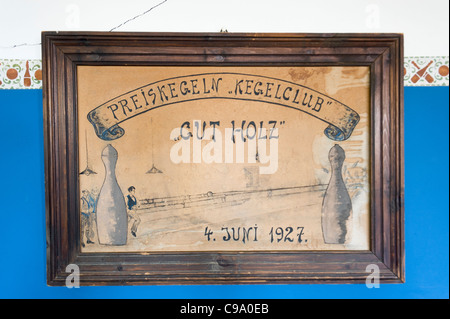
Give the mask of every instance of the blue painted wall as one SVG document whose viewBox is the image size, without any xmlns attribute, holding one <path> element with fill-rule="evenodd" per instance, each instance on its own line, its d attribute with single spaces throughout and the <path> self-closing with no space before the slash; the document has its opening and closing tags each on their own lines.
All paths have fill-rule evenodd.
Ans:
<svg viewBox="0 0 450 319">
<path fill-rule="evenodd" d="M 286 298 L 449 298 L 449 103 L 449 87 L 406 87 L 405 92 L 405 215 L 406 283 L 401 285 L 382 285 L 377 289 L 369 289 L 364 285 L 325 285 L 207 286 L 82 287 L 76 290 L 62 287 L 46 287 L 45 217 L 42 90 L 0 90 L 0 166 L 2 171 L 0 181 L 0 298 L 217 298 Z"/>
</svg>

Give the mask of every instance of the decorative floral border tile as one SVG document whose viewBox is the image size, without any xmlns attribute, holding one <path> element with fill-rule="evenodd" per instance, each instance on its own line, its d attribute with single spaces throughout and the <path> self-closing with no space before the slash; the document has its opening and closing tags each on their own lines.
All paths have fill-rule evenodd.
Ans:
<svg viewBox="0 0 450 319">
<path fill-rule="evenodd" d="M 404 86 L 449 86 L 449 56 L 422 56 L 420 57 L 405 57 L 404 62 Z"/>
<path fill-rule="evenodd" d="M 0 60 L 0 89 L 42 89 L 42 61 L 40 60 L 1 59 Z"/>
<path fill-rule="evenodd" d="M 449 56 L 422 56 L 420 57 L 405 57 L 404 62 L 404 86 L 449 86 Z M 42 89 L 42 60 L 0 59 L 0 60 L 0 89 Z"/>
</svg>

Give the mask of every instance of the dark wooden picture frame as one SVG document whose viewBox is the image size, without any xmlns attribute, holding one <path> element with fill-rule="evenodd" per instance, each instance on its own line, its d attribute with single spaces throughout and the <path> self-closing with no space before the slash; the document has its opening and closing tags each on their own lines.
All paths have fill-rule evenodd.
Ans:
<svg viewBox="0 0 450 319">
<path fill-rule="evenodd" d="M 80 285 L 235 284 L 365 283 L 369 273 L 366 266 L 373 264 L 379 267 L 380 283 L 404 283 L 403 136 L 403 36 L 399 34 L 316 34 L 150 33 L 58 32 L 42 32 L 45 151 L 46 212 L 47 224 L 47 283 L 53 286 L 65 285 L 67 276 L 66 266 L 74 263 L 80 268 Z M 366 66 L 370 68 L 370 158 L 370 249 L 366 251 L 235 251 L 118 253 L 82 253 L 80 239 L 80 205 L 78 143 L 77 90 L 77 69 L 80 65 L 103 66 L 254 66 L 274 65 L 317 66 Z"/>
</svg>

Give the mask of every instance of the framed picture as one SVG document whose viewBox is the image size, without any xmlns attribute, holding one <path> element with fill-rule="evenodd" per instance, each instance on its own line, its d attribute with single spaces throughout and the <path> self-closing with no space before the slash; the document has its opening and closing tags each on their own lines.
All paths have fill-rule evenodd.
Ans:
<svg viewBox="0 0 450 319">
<path fill-rule="evenodd" d="M 65 285 L 69 264 L 78 266 L 80 285 L 336 283 L 365 283 L 371 276 L 383 283 L 400 283 L 404 281 L 403 200 L 403 38 L 400 34 L 297 34 L 44 32 L 42 36 L 44 98 L 48 285 Z"/>
</svg>

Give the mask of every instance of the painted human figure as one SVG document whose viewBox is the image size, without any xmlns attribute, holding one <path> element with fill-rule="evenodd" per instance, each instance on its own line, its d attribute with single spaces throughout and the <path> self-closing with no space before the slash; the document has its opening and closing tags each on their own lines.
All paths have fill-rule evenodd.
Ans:
<svg viewBox="0 0 450 319">
<path fill-rule="evenodd" d="M 85 247 L 84 237 L 86 237 L 86 244 L 93 244 L 94 231 L 94 227 L 93 227 L 95 219 L 95 200 L 88 190 L 83 190 L 81 200 L 81 241 L 82 247 Z"/>
<path fill-rule="evenodd" d="M 137 213 L 137 209 L 139 206 L 138 201 L 135 196 L 135 187 L 131 185 L 128 189 L 129 194 L 127 196 L 126 203 L 127 201 L 127 206 L 128 219 L 132 224 L 131 229 L 131 233 L 135 238 L 136 236 L 137 230 L 139 223 L 140 225 L 141 220 Z"/>
</svg>

